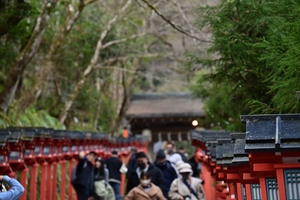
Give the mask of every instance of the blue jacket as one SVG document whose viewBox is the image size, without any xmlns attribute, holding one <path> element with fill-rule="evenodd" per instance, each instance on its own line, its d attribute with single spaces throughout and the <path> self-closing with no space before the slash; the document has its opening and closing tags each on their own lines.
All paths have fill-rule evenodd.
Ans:
<svg viewBox="0 0 300 200">
<path fill-rule="evenodd" d="M 161 171 L 164 177 L 165 181 L 166 190 L 164 191 L 163 191 L 165 198 L 169 199 L 168 194 L 169 191 L 172 183 L 174 179 L 175 180 L 178 177 L 177 174 L 176 170 L 175 170 L 170 161 L 166 160 L 164 164 L 163 165 L 159 165 L 156 160 L 154 164 L 160 171 Z"/>
<path fill-rule="evenodd" d="M 7 183 L 11 188 L 6 192 L 0 192 L 0 200 L 15 200 L 19 199 L 22 194 L 23 194 L 24 190 L 23 186 L 15 179 L 11 178 L 7 176 L 4 176 L 3 181 Z"/>
</svg>

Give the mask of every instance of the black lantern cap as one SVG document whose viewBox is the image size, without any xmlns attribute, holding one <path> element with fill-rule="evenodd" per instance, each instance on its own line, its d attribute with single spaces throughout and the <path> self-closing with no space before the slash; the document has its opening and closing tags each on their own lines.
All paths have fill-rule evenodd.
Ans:
<svg viewBox="0 0 300 200">
<path fill-rule="evenodd" d="M 53 130 L 51 133 L 53 140 L 61 140 L 65 139 L 66 135 L 66 130 Z"/>
<path fill-rule="evenodd" d="M 22 134 L 22 130 L 18 128 L 10 127 L 6 129 L 10 132 L 10 135 L 8 137 L 8 142 L 11 143 L 18 143 L 20 141 Z"/>
<path fill-rule="evenodd" d="M 10 134 L 10 132 L 8 130 L 4 129 L 0 129 L 0 147 L 4 147 L 5 146 L 8 139 L 8 137 Z"/>
<path fill-rule="evenodd" d="M 233 154 L 234 148 L 234 142 L 230 139 L 219 139 L 216 148 L 216 152 L 217 164 L 221 166 L 231 166 L 232 164 L 232 160 L 234 156 L 234 152 Z"/>
<path fill-rule="evenodd" d="M 208 142 L 209 141 L 217 141 L 217 139 L 230 139 L 230 132 L 223 130 L 218 131 L 216 130 L 194 130 L 192 131 L 191 132 L 191 138 L 195 138 L 195 139 L 204 143 Z"/>
<path fill-rule="evenodd" d="M 245 138 L 246 134 L 244 133 L 235 133 L 231 134 L 231 136 L 234 141 L 234 157 L 232 163 L 232 164 L 237 165 L 245 164 L 249 164 L 248 152 L 247 154 L 245 151 Z"/>
<path fill-rule="evenodd" d="M 245 151 L 246 152 L 282 152 L 289 151 L 291 152 L 300 150 L 300 114 L 275 114 L 273 115 L 242 115 L 241 120 L 246 123 Z"/>
</svg>

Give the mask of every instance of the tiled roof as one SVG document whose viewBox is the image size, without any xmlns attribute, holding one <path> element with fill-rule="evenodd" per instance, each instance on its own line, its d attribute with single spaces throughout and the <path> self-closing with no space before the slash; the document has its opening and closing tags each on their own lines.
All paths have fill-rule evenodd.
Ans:
<svg viewBox="0 0 300 200">
<path fill-rule="evenodd" d="M 188 116 L 189 117 L 204 117 L 205 113 L 203 109 L 203 103 L 201 99 L 193 97 L 192 95 L 184 93 L 174 93 L 172 94 L 151 94 L 133 95 L 128 109 L 126 113 L 126 117 L 129 118 L 136 117 L 134 118 L 151 117 L 161 117 L 165 116 L 182 117 Z"/>
</svg>

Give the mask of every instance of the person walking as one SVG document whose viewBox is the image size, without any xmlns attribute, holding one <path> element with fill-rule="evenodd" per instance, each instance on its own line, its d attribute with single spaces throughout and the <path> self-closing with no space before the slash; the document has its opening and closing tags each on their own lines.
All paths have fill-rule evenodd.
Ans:
<svg viewBox="0 0 300 200">
<path fill-rule="evenodd" d="M 134 147 L 133 146 L 130 150 L 130 156 L 127 167 L 129 172 L 130 171 L 131 171 L 135 169 L 137 164 L 136 163 L 136 157 L 137 149 Z"/>
<path fill-rule="evenodd" d="M 125 198 L 124 200 L 166 200 L 160 188 L 151 182 L 151 174 L 148 172 L 146 172 L 142 171 L 140 177 L 140 184 L 136 187 L 135 187 L 131 190 L 129 192 Z"/>
<path fill-rule="evenodd" d="M 93 200 L 115 200 L 115 196 L 114 191 L 112 187 L 109 183 L 109 172 L 107 168 L 106 168 L 103 160 L 99 157 L 95 160 L 94 175 L 94 189 Z"/>
<path fill-rule="evenodd" d="M 200 179 L 192 177 L 191 175 L 193 171 L 192 170 L 190 164 L 186 163 L 179 165 L 179 173 L 181 174 L 181 178 L 178 178 L 173 181 L 169 192 L 169 196 L 171 200 L 184 200 L 188 199 L 193 200 L 205 200 L 205 196 L 201 181 Z"/>
<path fill-rule="evenodd" d="M 127 191 L 128 192 L 140 184 L 140 177 L 142 172 L 149 172 L 151 177 L 152 183 L 156 185 L 164 192 L 165 190 L 165 181 L 162 172 L 151 163 L 150 163 L 147 155 L 143 152 L 138 152 L 136 155 L 136 157 L 137 165 L 135 169 L 130 172 L 129 171 L 127 175 L 128 179 L 126 192 Z"/>
<path fill-rule="evenodd" d="M 182 158 L 180 154 L 178 153 L 176 153 L 176 151 L 175 144 L 172 142 L 168 142 L 166 146 L 166 150 L 167 154 L 166 159 L 168 160 L 175 165 L 177 165 L 175 164 L 179 161 L 182 161 Z"/>
<path fill-rule="evenodd" d="M 7 191 L 4 186 L 1 183 L 2 189 L 1 187 L 0 198 L 2 200 L 15 200 L 19 199 L 22 194 L 23 194 L 25 190 L 24 188 L 16 179 L 12 178 L 9 177 L 5 175 L 5 176 L 0 175 L 0 181 L 3 182 L 7 183 L 10 187 L 9 191 L 8 189 Z"/>
<path fill-rule="evenodd" d="M 180 148 L 179 146 L 178 154 L 180 154 L 180 157 L 181 155 L 183 161 L 185 162 L 189 162 L 188 161 L 185 150 L 183 146 L 181 146 Z"/>
<path fill-rule="evenodd" d="M 175 168 L 170 161 L 166 160 L 166 156 L 163 150 L 159 150 L 156 157 L 156 161 L 154 163 L 155 167 L 157 167 L 162 173 L 164 177 L 165 181 L 165 189 L 164 194 L 165 198 L 169 199 L 168 194 L 171 184 L 178 176 Z"/>
<path fill-rule="evenodd" d="M 118 158 L 118 152 L 114 150 L 113 152 L 112 150 L 112 156 L 105 161 L 106 166 L 109 172 L 109 183 L 112 187 L 114 191 L 116 199 L 116 200 L 120 200 L 120 191 L 121 173 L 123 165 L 122 161 Z"/>
</svg>

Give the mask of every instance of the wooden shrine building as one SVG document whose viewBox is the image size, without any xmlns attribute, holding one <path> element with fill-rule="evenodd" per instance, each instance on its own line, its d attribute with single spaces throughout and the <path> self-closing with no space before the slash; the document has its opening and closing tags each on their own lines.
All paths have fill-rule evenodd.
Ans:
<svg viewBox="0 0 300 200">
<path fill-rule="evenodd" d="M 132 134 L 140 134 L 146 131 L 151 134 L 152 141 L 154 142 L 162 140 L 172 140 L 174 141 L 189 140 L 189 131 L 200 125 L 201 127 L 201 119 L 204 119 L 205 115 L 203 108 L 203 103 L 201 99 L 193 97 L 192 95 L 185 93 L 179 93 L 165 94 L 156 93 L 152 94 L 134 94 L 131 99 L 129 107 L 126 113 L 126 118 L 130 125 Z"/>
</svg>

